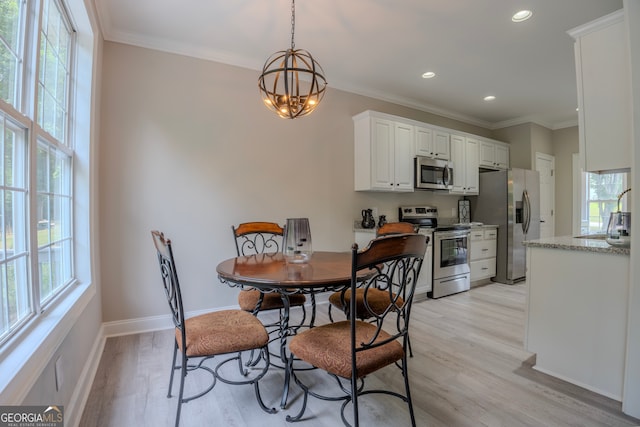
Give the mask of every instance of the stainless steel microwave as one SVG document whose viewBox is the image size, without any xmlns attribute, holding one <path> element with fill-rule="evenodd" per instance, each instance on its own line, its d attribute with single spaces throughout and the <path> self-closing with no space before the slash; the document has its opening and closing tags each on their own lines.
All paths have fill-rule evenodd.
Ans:
<svg viewBox="0 0 640 427">
<path fill-rule="evenodd" d="M 451 162 L 444 160 L 418 156 L 415 159 L 415 189 L 440 190 L 451 190 L 453 181 L 453 168 Z"/>
</svg>

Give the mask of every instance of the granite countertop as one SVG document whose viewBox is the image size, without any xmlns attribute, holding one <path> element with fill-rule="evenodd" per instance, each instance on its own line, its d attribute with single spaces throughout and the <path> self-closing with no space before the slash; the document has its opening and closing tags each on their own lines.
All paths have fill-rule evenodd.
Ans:
<svg viewBox="0 0 640 427">
<path fill-rule="evenodd" d="M 355 220 L 353 230 L 359 232 L 368 232 L 375 233 L 378 227 L 366 229 L 362 227 L 360 220 Z M 498 228 L 498 225 L 485 224 L 479 223 L 473 223 L 473 222 L 469 224 L 471 229 L 485 229 Z M 444 225 L 459 224 L 453 219 L 444 219 L 439 222 L 439 225 Z M 429 230 L 428 228 L 424 230 Z"/>
<path fill-rule="evenodd" d="M 630 255 L 630 248 L 626 248 L 609 245 L 603 237 L 583 237 L 561 236 L 559 237 L 551 237 L 528 241 L 524 241 L 524 245 L 530 247 L 558 249 L 613 254 L 624 255 Z"/>
</svg>

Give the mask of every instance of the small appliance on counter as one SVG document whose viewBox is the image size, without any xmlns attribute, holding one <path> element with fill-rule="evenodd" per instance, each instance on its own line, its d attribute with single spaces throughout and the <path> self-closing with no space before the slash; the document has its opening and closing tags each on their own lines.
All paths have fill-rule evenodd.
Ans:
<svg viewBox="0 0 640 427">
<path fill-rule="evenodd" d="M 362 213 L 362 223 L 361 221 L 362 228 L 369 229 L 373 229 L 376 225 L 372 209 L 363 209 L 361 213 Z"/>
<path fill-rule="evenodd" d="M 622 197 L 632 189 L 630 188 L 622 192 L 618 197 L 617 212 L 611 212 L 607 229 L 606 240 L 609 245 L 620 247 L 630 247 L 631 235 L 631 212 L 620 212 L 620 202 Z"/>
</svg>

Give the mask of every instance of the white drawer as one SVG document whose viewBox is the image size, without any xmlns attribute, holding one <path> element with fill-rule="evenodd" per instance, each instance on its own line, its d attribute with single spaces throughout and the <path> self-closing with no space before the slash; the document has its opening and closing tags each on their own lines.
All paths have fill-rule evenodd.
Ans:
<svg viewBox="0 0 640 427">
<path fill-rule="evenodd" d="M 487 240 L 495 240 L 497 237 L 497 230 L 496 228 L 492 228 L 490 229 L 485 229 L 484 232 L 484 239 Z"/>
<path fill-rule="evenodd" d="M 496 258 L 491 258 L 475 261 L 470 262 L 471 275 L 470 280 L 473 281 L 490 278 L 496 275 Z"/>
<path fill-rule="evenodd" d="M 484 238 L 484 230 L 480 229 L 476 230 L 471 230 L 470 235 L 470 240 L 473 241 L 483 240 Z"/>
<path fill-rule="evenodd" d="M 471 250 L 470 257 L 471 261 L 476 260 L 489 258 L 496 257 L 496 240 L 482 240 L 480 241 L 471 241 Z"/>
</svg>

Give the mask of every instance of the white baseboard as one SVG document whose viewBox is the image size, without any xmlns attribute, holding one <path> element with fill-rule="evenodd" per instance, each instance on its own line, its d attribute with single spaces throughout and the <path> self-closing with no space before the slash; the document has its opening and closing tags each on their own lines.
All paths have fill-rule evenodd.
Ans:
<svg viewBox="0 0 640 427">
<path fill-rule="evenodd" d="M 69 405 L 65 410 L 65 425 L 72 427 L 78 427 L 98 369 L 107 338 L 112 337 L 170 329 L 174 326 L 170 315 L 162 315 L 121 321 L 107 322 L 103 323 L 99 333 L 94 342 L 90 355 L 84 367 L 80 378 L 74 391 Z M 239 308 L 236 306 L 213 309 L 202 310 L 185 313 L 186 318 L 214 311 L 219 311 Z M 327 304 L 328 293 L 316 295 L 316 305 Z"/>
<path fill-rule="evenodd" d="M 78 427 L 95 378 L 104 348 L 106 342 L 106 338 L 104 334 L 104 326 L 102 326 L 93 344 L 92 349 L 75 388 L 69 404 L 65 409 L 65 425 L 72 427 Z"/>
<path fill-rule="evenodd" d="M 164 330 L 173 328 L 173 322 L 170 314 L 165 315 L 154 316 L 143 318 L 125 320 L 121 321 L 107 322 L 103 323 L 104 334 L 105 338 Z M 214 311 L 218 311 L 234 309 L 240 309 L 237 305 L 213 309 L 209 309 L 187 312 L 184 317 L 189 318 L 198 315 Z M 316 294 L 316 305 L 328 304 L 328 293 Z"/>
<path fill-rule="evenodd" d="M 535 370 L 545 374 L 559 379 L 583 388 L 611 399 L 620 402 L 622 401 L 622 396 L 619 394 L 612 393 L 592 386 L 588 384 L 583 383 L 574 379 L 539 366 L 535 364 L 532 368 Z"/>
</svg>

